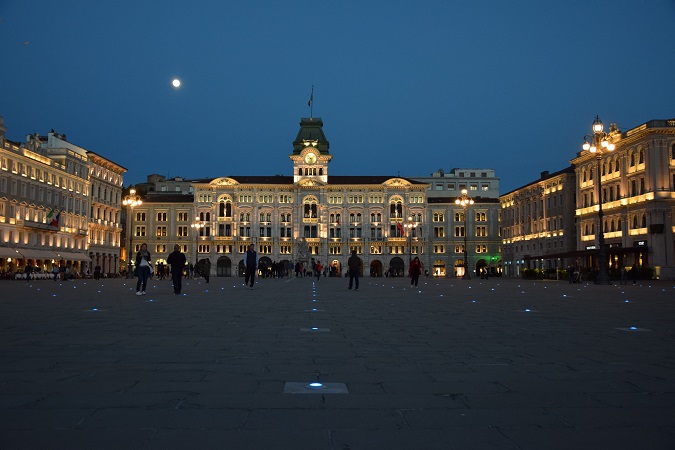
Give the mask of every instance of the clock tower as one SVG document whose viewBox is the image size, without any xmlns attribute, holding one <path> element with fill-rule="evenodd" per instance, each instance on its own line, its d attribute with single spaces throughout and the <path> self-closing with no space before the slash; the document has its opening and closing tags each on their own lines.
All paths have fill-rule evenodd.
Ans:
<svg viewBox="0 0 675 450">
<path fill-rule="evenodd" d="M 329 154 L 329 144 L 323 132 L 322 128 L 323 124 L 321 118 L 302 118 L 300 124 L 300 129 L 296 138 L 293 143 L 293 152 L 288 156 L 293 163 L 294 179 L 294 183 L 307 179 L 320 181 L 327 184 L 328 170 L 328 165 L 333 156 Z"/>
</svg>

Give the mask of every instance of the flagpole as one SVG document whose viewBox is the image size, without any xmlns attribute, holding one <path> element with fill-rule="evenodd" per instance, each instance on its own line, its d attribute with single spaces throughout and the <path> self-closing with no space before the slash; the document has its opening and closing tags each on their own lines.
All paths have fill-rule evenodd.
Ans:
<svg viewBox="0 0 675 450">
<path fill-rule="evenodd" d="M 313 103 L 314 105 L 313 96 L 313 91 L 314 87 L 312 84 L 312 88 L 310 98 L 308 104 L 309 102 L 310 110 L 310 120 L 312 119 L 313 115 Z"/>
</svg>

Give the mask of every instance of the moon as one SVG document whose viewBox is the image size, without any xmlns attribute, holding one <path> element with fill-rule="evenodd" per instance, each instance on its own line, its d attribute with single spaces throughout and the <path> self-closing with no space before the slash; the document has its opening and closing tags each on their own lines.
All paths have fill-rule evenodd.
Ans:
<svg viewBox="0 0 675 450">
<path fill-rule="evenodd" d="M 178 78 L 174 79 L 173 78 L 172 85 L 176 88 L 180 87 L 181 83 L 181 82 Z"/>
</svg>

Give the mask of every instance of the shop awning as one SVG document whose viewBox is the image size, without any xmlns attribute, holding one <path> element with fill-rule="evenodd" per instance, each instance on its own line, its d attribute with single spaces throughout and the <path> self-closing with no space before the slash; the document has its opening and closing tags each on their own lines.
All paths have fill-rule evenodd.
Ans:
<svg viewBox="0 0 675 450">
<path fill-rule="evenodd" d="M 90 261 L 91 259 L 88 254 L 74 252 L 60 251 L 56 251 L 52 252 L 56 255 L 55 259 L 60 260 L 86 261 Z"/>
<path fill-rule="evenodd" d="M 10 247 L 0 247 L 0 258 L 20 258 L 23 256 L 20 254 L 14 249 Z"/>
<path fill-rule="evenodd" d="M 16 248 L 20 255 L 17 257 L 22 257 L 25 259 L 31 259 L 50 260 L 55 259 L 55 255 L 53 252 L 46 250 L 29 249 L 21 248 Z"/>
</svg>

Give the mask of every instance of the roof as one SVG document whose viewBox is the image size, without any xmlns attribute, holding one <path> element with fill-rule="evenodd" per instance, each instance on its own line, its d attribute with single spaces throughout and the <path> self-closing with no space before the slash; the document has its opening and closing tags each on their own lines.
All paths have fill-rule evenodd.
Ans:
<svg viewBox="0 0 675 450">
<path fill-rule="evenodd" d="M 399 179 L 407 181 L 412 185 L 422 186 L 428 184 L 423 182 L 404 177 L 385 175 L 366 175 L 362 176 L 356 175 L 349 175 L 345 176 L 328 176 L 326 185 L 380 185 L 391 179 Z M 233 175 L 222 178 L 230 178 L 241 184 L 269 184 L 290 185 L 294 185 L 294 177 L 278 175 L 272 176 L 244 176 Z M 201 179 L 192 180 L 193 183 L 202 183 L 207 184 L 212 182 L 215 178 L 205 178 Z"/>
<path fill-rule="evenodd" d="M 540 182 L 560 175 L 566 173 L 571 173 L 571 174 L 575 173 L 575 167 L 576 166 L 572 165 L 556 172 L 549 174 L 547 170 L 542 173 L 540 178 L 508 192 L 500 195 L 500 198 L 513 193 L 517 191 L 521 190 L 527 187 L 535 185 Z"/>
<path fill-rule="evenodd" d="M 300 125 L 300 129 L 293 143 L 293 154 L 300 154 L 302 150 L 307 147 L 302 143 L 305 141 L 318 141 L 316 146 L 321 154 L 328 155 L 329 144 L 322 130 L 323 123 L 321 118 L 301 118 Z"/>
</svg>

